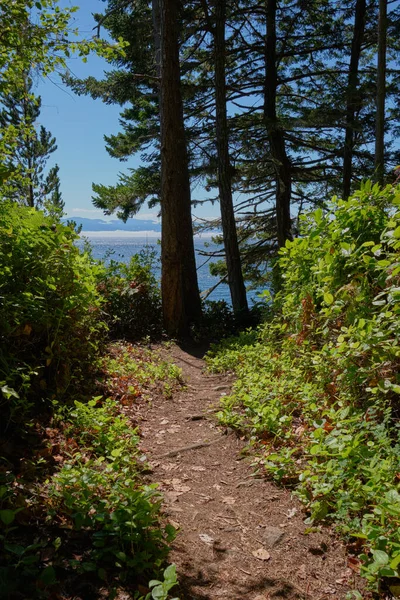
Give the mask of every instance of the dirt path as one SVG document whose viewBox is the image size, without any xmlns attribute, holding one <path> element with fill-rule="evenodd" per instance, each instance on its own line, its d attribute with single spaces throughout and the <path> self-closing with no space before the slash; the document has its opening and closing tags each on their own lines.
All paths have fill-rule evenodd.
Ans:
<svg viewBox="0 0 400 600">
<path fill-rule="evenodd" d="M 236 600 L 301 599 L 324 600 L 344 599 L 347 592 L 359 584 L 353 571 L 348 568 L 344 548 L 328 531 L 307 533 L 301 505 L 293 499 L 288 491 L 280 489 L 268 481 L 254 477 L 250 459 L 243 459 L 241 452 L 244 443 L 233 433 L 226 432 L 216 424 L 213 411 L 222 395 L 228 393 L 232 382 L 229 376 L 203 374 L 204 360 L 175 346 L 169 352 L 171 359 L 183 369 L 187 387 L 169 400 L 155 400 L 141 424 L 143 435 L 142 446 L 154 468 L 151 480 L 160 482 L 165 499 L 165 512 L 171 524 L 180 528 L 170 558 L 177 566 L 182 589 L 181 597 L 187 600 L 213 599 Z"/>
</svg>

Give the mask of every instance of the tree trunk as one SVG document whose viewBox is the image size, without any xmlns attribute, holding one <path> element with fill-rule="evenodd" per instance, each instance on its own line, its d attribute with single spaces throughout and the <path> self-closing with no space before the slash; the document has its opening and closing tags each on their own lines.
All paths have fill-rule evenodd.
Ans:
<svg viewBox="0 0 400 600">
<path fill-rule="evenodd" d="M 226 59 L 225 36 L 226 10 L 226 0 L 216 0 L 215 9 L 214 44 L 215 78 L 217 158 L 218 166 L 218 180 L 221 216 L 228 280 L 234 315 L 240 319 L 244 319 L 248 314 L 247 296 L 243 278 L 232 196 L 231 177 L 231 169 L 229 153 L 229 144 L 226 105 Z"/>
<path fill-rule="evenodd" d="M 267 130 L 271 153 L 276 173 L 276 218 L 278 246 L 283 247 L 287 239 L 292 239 L 290 211 L 292 180 L 291 164 L 286 152 L 285 141 L 282 129 L 279 124 L 276 109 L 276 102 L 278 82 L 277 68 L 276 33 L 276 22 L 277 0 L 266 0 L 266 23 L 265 66 L 264 103 L 264 118 Z"/>
<path fill-rule="evenodd" d="M 375 151 L 375 165 L 376 177 L 379 184 L 383 186 L 384 180 L 384 134 L 386 85 L 386 65 L 387 11 L 387 0 L 379 0 L 378 44 L 377 86 L 376 107 L 376 128 Z"/>
<path fill-rule="evenodd" d="M 156 77 L 160 78 L 161 72 L 161 51 L 160 46 L 161 42 L 160 38 L 161 32 L 161 25 L 160 18 L 161 20 L 160 9 L 160 0 L 152 0 L 152 16 L 154 39 L 154 43 L 155 57 L 154 55 Z"/>
<path fill-rule="evenodd" d="M 190 187 L 187 152 L 184 127 L 182 98 L 181 93 L 178 36 L 178 0 L 159 0 L 161 32 L 160 39 L 161 74 L 160 87 L 161 162 L 161 202 L 162 232 L 161 249 L 162 271 L 161 285 L 164 326 L 169 335 L 181 337 L 189 336 L 190 324 L 197 321 L 201 315 L 201 306 L 197 278 L 192 225 Z"/>
<path fill-rule="evenodd" d="M 361 48 L 364 36 L 366 17 L 366 0 L 357 0 L 355 8 L 355 16 L 349 70 L 347 92 L 345 139 L 343 161 L 343 198 L 347 199 L 350 195 L 352 179 L 352 163 L 354 144 L 354 132 L 356 119 L 355 114 L 361 107 L 361 100 L 358 88 L 359 84 L 359 63 L 361 55 Z"/>
</svg>

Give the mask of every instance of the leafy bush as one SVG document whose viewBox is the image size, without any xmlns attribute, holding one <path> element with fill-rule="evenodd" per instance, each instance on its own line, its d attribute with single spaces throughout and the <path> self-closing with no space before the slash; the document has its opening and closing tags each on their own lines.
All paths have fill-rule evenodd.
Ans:
<svg viewBox="0 0 400 600">
<path fill-rule="evenodd" d="M 49 513 L 56 522 L 68 523 L 76 530 L 83 530 L 91 535 L 91 542 L 84 562 L 77 561 L 71 566 L 88 571 L 117 566 L 131 576 L 152 571 L 156 565 L 160 566 L 167 555 L 168 549 L 165 541 L 174 538 L 174 527 L 167 525 L 164 534 L 159 525 L 160 498 L 153 485 L 143 486 L 138 481 L 139 468 L 137 460 L 139 437 L 125 416 L 120 414 L 116 402 L 110 399 L 97 406 L 100 399 L 96 398 L 87 404 L 76 402 L 75 410 L 71 411 L 69 428 L 77 445 L 71 459 L 65 462 L 59 472 L 53 476 L 48 488 L 49 502 Z M 101 570 L 100 577 L 106 577 Z"/>
<path fill-rule="evenodd" d="M 73 381 L 77 381 L 89 364 L 93 363 L 98 350 L 100 334 L 105 329 L 99 318 L 101 302 L 96 286 L 96 268 L 85 253 L 80 253 L 74 244 L 77 235 L 72 229 L 33 209 L 15 204 L 1 203 L 0 208 L 0 384 L 3 400 L 1 408 L 3 426 L 11 420 L 22 420 L 31 406 L 44 409 L 46 400 L 53 393 L 61 395 Z"/>
<path fill-rule="evenodd" d="M 195 339 L 215 342 L 220 340 L 240 331 L 243 327 L 247 327 L 258 324 L 266 314 L 265 308 L 258 303 L 254 304 L 245 320 L 237 320 L 230 305 L 225 300 L 213 301 L 207 300 L 202 302 L 202 318 L 199 324 L 193 327 L 193 335 Z"/>
<path fill-rule="evenodd" d="M 155 486 L 143 484 L 143 471 L 147 471 L 146 458 L 139 450 L 139 437 L 133 407 L 139 397 L 157 391 L 168 395 L 181 379 L 181 369 L 163 360 L 160 353 L 129 344 L 113 344 L 101 364 L 104 391 L 113 397 L 99 396 L 87 402 L 76 400 L 73 407 L 59 404 L 48 427 L 42 432 L 47 434 L 46 447 L 31 448 L 32 460 L 16 477 L 7 467 L 0 475 L 0 583 L 7 596 L 21 589 L 28 597 L 47 598 L 64 592 L 75 580 L 111 590 L 116 585 L 129 586 L 138 597 L 138 582 L 145 590 L 148 579 L 161 576 L 168 550 L 168 544 L 175 536 L 175 528 L 161 520 L 159 512 L 161 497 Z M 164 573 L 164 581 L 150 581 L 149 598 L 167 598 L 168 592 L 176 583 L 175 567 L 171 566 Z"/>
<path fill-rule="evenodd" d="M 220 349 L 214 348 L 208 360 L 212 370 L 234 369 L 238 376 L 233 394 L 225 400 L 220 416 L 222 421 L 249 431 L 262 450 L 258 462 L 279 481 L 296 486 L 296 492 L 307 506 L 310 524 L 326 518 L 334 521 L 361 554 L 362 571 L 372 584 L 382 577 L 399 575 L 400 553 L 400 496 L 398 492 L 400 467 L 399 393 L 400 333 L 400 191 L 389 186 L 382 190 L 368 182 L 348 201 L 333 199 L 329 211 L 325 215 L 320 208 L 303 220 L 302 236 L 286 244 L 279 259 L 284 284 L 274 301 L 276 315 L 273 321 L 257 329 L 255 341 L 244 338 L 235 342 L 227 341 Z"/>
<path fill-rule="evenodd" d="M 155 255 L 142 252 L 133 256 L 128 264 L 111 261 L 110 265 L 104 268 L 99 280 L 98 289 L 104 298 L 103 316 L 109 328 L 111 336 L 115 338 L 124 338 L 130 340 L 136 340 L 146 337 L 158 337 L 162 331 L 161 298 L 158 284 L 152 271 Z"/>
</svg>

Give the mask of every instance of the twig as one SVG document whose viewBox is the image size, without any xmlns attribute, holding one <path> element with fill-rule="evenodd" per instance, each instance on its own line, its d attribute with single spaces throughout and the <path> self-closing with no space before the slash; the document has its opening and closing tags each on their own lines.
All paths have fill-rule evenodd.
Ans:
<svg viewBox="0 0 400 600">
<path fill-rule="evenodd" d="M 170 451 L 166 453 L 159 456 L 156 460 L 158 460 L 162 458 L 173 457 L 183 452 L 202 448 L 208 447 L 225 439 L 227 438 L 223 437 L 220 437 L 210 442 L 198 443 L 183 447 L 179 449 Z"/>
</svg>

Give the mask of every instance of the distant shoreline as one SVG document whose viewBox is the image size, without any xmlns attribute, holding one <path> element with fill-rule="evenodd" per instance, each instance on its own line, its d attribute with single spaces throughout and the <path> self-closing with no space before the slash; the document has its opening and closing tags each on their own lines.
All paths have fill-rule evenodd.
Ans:
<svg viewBox="0 0 400 600">
<path fill-rule="evenodd" d="M 104 231 L 86 231 L 82 230 L 80 233 L 80 237 L 97 238 L 148 238 L 153 240 L 157 240 L 161 238 L 161 233 L 153 230 L 143 231 L 126 231 L 122 230 Z M 220 232 L 209 232 L 196 234 L 194 236 L 195 239 L 204 239 L 202 238 L 210 239 L 214 236 L 219 235 Z"/>
</svg>

